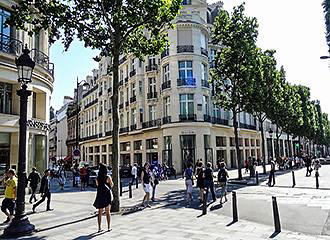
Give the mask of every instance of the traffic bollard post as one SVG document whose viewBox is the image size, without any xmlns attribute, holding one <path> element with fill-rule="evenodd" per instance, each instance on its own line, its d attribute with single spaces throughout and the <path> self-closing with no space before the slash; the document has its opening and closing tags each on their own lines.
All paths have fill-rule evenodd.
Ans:
<svg viewBox="0 0 330 240">
<path fill-rule="evenodd" d="M 203 194 L 203 203 L 202 210 L 202 214 L 205 215 L 207 214 L 207 197 L 208 193 L 207 189 L 204 189 Z"/>
<path fill-rule="evenodd" d="M 132 198 L 132 185 L 133 184 L 129 183 L 129 198 Z"/>
<path fill-rule="evenodd" d="M 237 222 L 238 220 L 238 216 L 237 205 L 237 201 L 236 192 L 233 191 L 232 194 L 232 204 L 233 218 L 233 222 Z"/>
<path fill-rule="evenodd" d="M 274 222 L 275 232 L 277 233 L 281 232 L 281 227 L 279 213 L 277 203 L 276 197 L 272 196 L 272 202 L 273 212 Z"/>
<path fill-rule="evenodd" d="M 259 185 L 259 180 L 258 171 L 256 171 L 256 185 Z"/>
<path fill-rule="evenodd" d="M 134 179 L 136 180 L 136 189 L 138 189 L 138 178 Z"/>
<path fill-rule="evenodd" d="M 120 196 L 122 196 L 122 180 L 120 178 Z"/>
<path fill-rule="evenodd" d="M 320 188 L 319 187 L 319 176 L 318 172 L 315 173 L 316 181 L 316 189 Z"/>
<path fill-rule="evenodd" d="M 295 173 L 296 172 L 292 171 L 292 188 L 294 188 L 296 184 L 295 177 Z"/>
</svg>

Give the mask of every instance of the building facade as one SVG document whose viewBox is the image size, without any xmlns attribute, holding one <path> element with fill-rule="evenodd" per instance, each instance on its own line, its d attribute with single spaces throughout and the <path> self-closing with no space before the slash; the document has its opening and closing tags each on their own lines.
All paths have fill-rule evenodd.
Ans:
<svg viewBox="0 0 330 240">
<path fill-rule="evenodd" d="M 47 168 L 48 158 L 48 149 L 47 144 L 48 140 L 49 120 L 49 110 L 51 94 L 53 90 L 54 74 L 54 66 L 49 60 L 49 53 L 48 36 L 47 32 L 43 31 L 31 37 L 26 32 L 18 31 L 13 27 L 5 27 L 3 23 L 10 15 L 10 8 L 16 2 L 9 0 L 0 1 L 0 167 L 1 171 L 10 167 L 16 168 L 18 159 L 19 113 L 20 113 L 19 104 L 19 98 L 15 92 L 21 87 L 17 80 L 17 71 L 14 59 L 22 54 L 22 50 L 25 45 L 31 50 L 30 56 L 36 63 L 32 78 L 32 83 L 29 84 L 28 89 L 32 91 L 32 95 L 28 98 L 28 121 L 27 142 L 26 146 L 27 152 L 27 170 L 30 170 L 33 166 L 37 167 L 40 172 Z"/>
</svg>

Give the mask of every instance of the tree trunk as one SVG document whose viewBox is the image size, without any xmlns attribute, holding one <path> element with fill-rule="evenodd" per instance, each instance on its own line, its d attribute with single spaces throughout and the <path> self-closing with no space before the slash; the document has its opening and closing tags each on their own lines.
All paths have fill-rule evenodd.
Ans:
<svg viewBox="0 0 330 240">
<path fill-rule="evenodd" d="M 119 172 L 119 123 L 118 110 L 119 74 L 118 75 L 119 69 L 119 55 L 120 57 L 119 49 L 119 45 L 120 45 L 119 41 L 114 41 L 113 62 L 113 84 L 112 105 L 112 119 L 113 123 L 112 138 L 112 176 L 114 185 L 112 189 L 114 200 L 113 198 L 112 210 L 117 213 L 120 209 L 119 188 L 120 179 Z"/>
<path fill-rule="evenodd" d="M 266 160 L 265 143 L 265 139 L 263 126 L 263 122 L 261 117 L 259 117 L 259 125 L 261 126 L 259 126 L 261 134 L 261 140 L 262 148 L 263 164 L 263 173 L 266 174 Z"/>
<path fill-rule="evenodd" d="M 279 129 L 278 130 L 278 126 L 276 123 L 276 139 L 277 143 L 276 144 L 276 149 L 277 147 L 276 152 L 277 156 L 275 157 L 280 157 L 280 144 L 279 146 L 280 142 L 279 144 L 279 138 L 280 136 L 278 131 Z"/>
<path fill-rule="evenodd" d="M 236 154 L 237 159 L 238 175 L 238 179 L 242 179 L 241 162 L 241 158 L 239 149 L 239 145 L 238 128 L 238 123 L 236 117 L 237 117 L 237 113 L 234 109 L 233 112 L 233 122 L 235 138 L 235 142 Z"/>
</svg>

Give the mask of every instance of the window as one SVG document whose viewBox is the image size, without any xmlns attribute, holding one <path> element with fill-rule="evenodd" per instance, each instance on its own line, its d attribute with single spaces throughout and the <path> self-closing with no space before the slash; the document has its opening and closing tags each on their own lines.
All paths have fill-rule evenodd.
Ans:
<svg viewBox="0 0 330 240">
<path fill-rule="evenodd" d="M 123 128 L 124 126 L 124 117 L 122 113 L 120 116 L 120 128 Z"/>
<path fill-rule="evenodd" d="M 194 95 L 192 94 L 180 94 L 179 98 L 180 102 L 180 114 L 183 115 L 187 115 L 194 114 Z"/>
<path fill-rule="evenodd" d="M 136 115 L 136 109 L 132 109 L 131 112 L 131 124 L 133 125 L 137 124 Z"/>
<path fill-rule="evenodd" d="M 0 113 L 9 114 L 13 113 L 12 112 L 12 85 L 10 84 L 0 82 Z M 1 9 L 0 12 L 1 14 Z"/>
<path fill-rule="evenodd" d="M 129 77 L 129 69 L 127 64 L 126 67 L 126 77 Z"/>
<path fill-rule="evenodd" d="M 142 150 L 142 140 L 136 140 L 138 141 L 134 141 L 134 150 Z"/>
<path fill-rule="evenodd" d="M 137 96 L 136 95 L 136 88 L 135 83 L 132 83 L 131 86 L 131 97 Z"/>
<path fill-rule="evenodd" d="M 107 122 L 108 121 L 104 121 L 104 130 L 106 133 L 107 130 L 107 125 L 108 127 Z"/>
<path fill-rule="evenodd" d="M 165 136 L 164 139 L 164 143 L 163 158 L 163 162 L 167 164 L 168 166 L 172 166 L 173 165 L 172 158 L 172 136 Z"/>
<path fill-rule="evenodd" d="M 216 136 L 216 147 L 226 147 L 226 137 L 218 136 Z"/>
<path fill-rule="evenodd" d="M 37 117 L 37 96 L 35 95 L 37 95 L 34 91 L 32 94 L 32 117 L 35 118 Z"/>
<path fill-rule="evenodd" d="M 34 36 L 34 47 L 35 49 L 40 50 L 40 34 L 38 33 L 37 32 Z"/>
<path fill-rule="evenodd" d="M 249 141 L 248 137 L 246 140 L 245 138 L 245 146 L 249 146 L 250 141 Z"/>
<path fill-rule="evenodd" d="M 107 90 L 107 81 L 104 81 L 104 90 Z"/>
<path fill-rule="evenodd" d="M 124 94 L 122 90 L 120 93 L 120 104 L 123 104 L 124 100 Z"/>
<path fill-rule="evenodd" d="M 140 109 L 140 121 L 142 124 L 143 120 L 143 109 Z"/>
<path fill-rule="evenodd" d="M 149 105 L 149 121 L 155 120 L 156 118 L 156 106 L 155 105 L 151 105 L 150 107 Z"/>
<path fill-rule="evenodd" d="M 201 80 L 204 81 L 208 81 L 208 80 L 207 65 L 205 63 L 201 63 L 202 78 Z"/>
<path fill-rule="evenodd" d="M 99 153 L 100 151 L 100 146 L 95 146 L 95 153 Z"/>
<path fill-rule="evenodd" d="M 203 95 L 203 112 L 205 115 L 209 115 L 209 100 L 208 96 Z"/>
<path fill-rule="evenodd" d="M 235 146 L 235 138 L 234 137 L 230 137 L 230 146 Z"/>
<path fill-rule="evenodd" d="M 93 147 L 89 147 L 89 153 L 93 153 Z"/>
<path fill-rule="evenodd" d="M 156 138 L 152 138 L 154 139 L 147 139 L 146 142 L 146 149 L 158 149 L 158 139 Z"/>
<path fill-rule="evenodd" d="M 164 149 L 167 150 L 172 150 L 172 136 L 165 136 L 164 139 Z"/>
<path fill-rule="evenodd" d="M 153 93 L 156 92 L 156 78 L 152 77 L 153 78 L 148 78 L 149 88 L 149 93 Z"/>
<path fill-rule="evenodd" d="M 211 139 L 210 135 L 204 135 L 204 148 L 210 148 L 211 146 Z"/>
<path fill-rule="evenodd" d="M 251 139 L 251 146 L 253 146 L 254 148 L 255 144 L 255 139 Z M 259 144 L 260 146 L 260 141 Z M 257 139 L 257 141 L 258 141 L 258 140 Z"/>
<path fill-rule="evenodd" d="M 201 33 L 201 46 L 202 48 L 207 49 L 207 39 L 205 34 Z"/>
<path fill-rule="evenodd" d="M 143 82 L 141 81 L 139 81 L 139 93 L 142 94 L 143 92 Z"/>
<path fill-rule="evenodd" d="M 0 49 L 8 47 L 10 43 L 9 44 L 9 39 L 6 38 L 6 36 L 11 36 L 11 28 L 9 26 L 7 27 L 4 26 L 4 24 L 6 20 L 10 15 L 10 13 L 4 9 L 0 8 L 0 45 Z M 1 36 L 4 35 L 6 35 L 5 36 Z"/>
<path fill-rule="evenodd" d="M 243 146 L 243 139 L 241 138 L 239 138 L 239 146 Z"/>
<path fill-rule="evenodd" d="M 127 88 L 126 91 L 126 102 L 129 102 L 129 88 Z"/>
<path fill-rule="evenodd" d="M 213 115 L 215 118 L 219 118 L 220 120 L 221 116 L 221 110 L 218 108 L 214 108 L 213 111 Z"/>
<path fill-rule="evenodd" d="M 256 139 L 256 146 L 259 147 L 260 147 L 260 140 L 258 139 Z"/>
<path fill-rule="evenodd" d="M 106 152 L 106 145 L 102 145 L 102 152 Z"/>
<path fill-rule="evenodd" d="M 149 66 L 156 65 L 156 61 L 155 57 L 149 57 L 148 60 L 148 64 Z"/>
<path fill-rule="evenodd" d="M 123 81 L 124 77 L 124 74 L 123 69 L 120 69 L 120 81 Z"/>
<path fill-rule="evenodd" d="M 180 46 L 192 46 L 193 44 L 192 35 L 192 31 L 191 29 L 183 28 L 182 29 L 178 28 L 177 33 L 177 45 Z"/>
<path fill-rule="evenodd" d="M 192 78 L 193 76 L 192 61 L 179 61 L 179 79 L 183 79 Z"/>
<path fill-rule="evenodd" d="M 163 82 L 167 82 L 170 81 L 170 77 L 169 64 L 168 64 L 164 66 L 163 69 Z"/>
<path fill-rule="evenodd" d="M 170 116 L 170 97 L 168 96 L 169 97 L 165 97 L 164 100 L 164 117 L 166 117 Z"/>
<path fill-rule="evenodd" d="M 130 65 L 131 68 L 131 71 L 134 71 L 135 69 L 135 59 L 132 59 L 131 63 L 131 67 Z"/>
<path fill-rule="evenodd" d="M 130 151 L 130 142 L 123 142 L 125 143 L 120 143 L 120 151 Z"/>
<path fill-rule="evenodd" d="M 183 0 L 182 3 L 182 5 L 191 5 L 191 0 Z"/>
<path fill-rule="evenodd" d="M 107 109 L 107 100 L 104 100 L 104 111 L 108 110 Z"/>
</svg>

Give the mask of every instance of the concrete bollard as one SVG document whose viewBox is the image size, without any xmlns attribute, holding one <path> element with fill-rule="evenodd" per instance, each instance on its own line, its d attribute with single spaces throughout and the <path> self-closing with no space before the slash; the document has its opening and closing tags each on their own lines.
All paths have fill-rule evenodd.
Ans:
<svg viewBox="0 0 330 240">
<path fill-rule="evenodd" d="M 292 171 L 292 188 L 294 188 L 296 184 L 295 177 L 295 173 L 296 172 Z"/>
<path fill-rule="evenodd" d="M 122 180 L 120 178 L 120 198 L 122 195 Z"/>
<path fill-rule="evenodd" d="M 233 191 L 232 194 L 232 204 L 233 218 L 233 222 L 237 222 L 238 220 L 238 214 L 237 205 L 237 201 L 236 192 Z"/>
<path fill-rule="evenodd" d="M 277 203 L 276 197 L 272 196 L 272 202 L 273 212 L 274 222 L 275 232 L 277 233 L 281 232 L 281 228 L 280 221 L 279 213 Z"/>
<path fill-rule="evenodd" d="M 256 185 L 259 185 L 259 180 L 258 171 L 256 171 Z"/>
<path fill-rule="evenodd" d="M 129 183 L 129 198 L 132 198 L 132 185 L 133 184 Z"/>
<path fill-rule="evenodd" d="M 316 183 L 316 189 L 319 189 L 319 176 L 318 172 L 315 173 Z"/>
<path fill-rule="evenodd" d="M 207 198 L 208 192 L 206 188 L 205 187 L 203 194 L 204 192 L 203 196 L 203 200 L 202 211 L 202 215 L 206 215 L 207 213 Z"/>
</svg>

